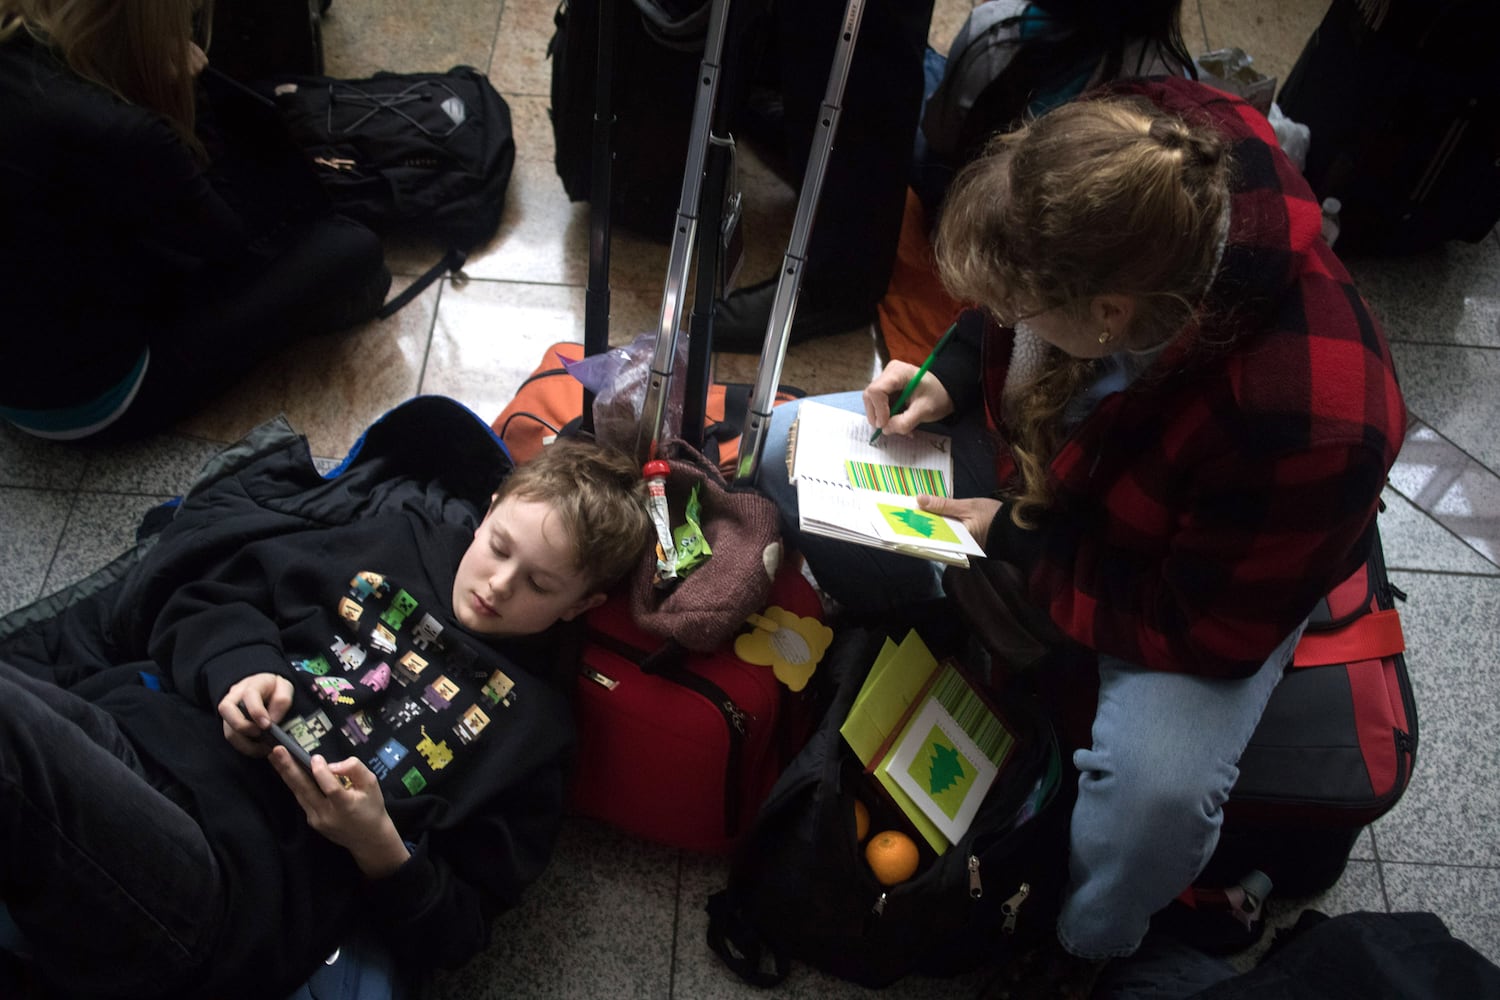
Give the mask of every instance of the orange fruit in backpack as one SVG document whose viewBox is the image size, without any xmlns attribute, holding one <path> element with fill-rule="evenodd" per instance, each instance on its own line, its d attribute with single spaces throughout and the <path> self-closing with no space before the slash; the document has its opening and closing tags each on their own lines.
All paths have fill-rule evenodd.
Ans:
<svg viewBox="0 0 1500 1000">
<path fill-rule="evenodd" d="M 866 859 L 877 880 L 883 885 L 890 886 L 903 882 L 915 874 L 919 864 L 919 851 L 912 839 L 901 831 L 885 830 L 873 836 L 866 848 Z"/>
<path fill-rule="evenodd" d="M 863 842 L 869 831 L 870 821 L 870 814 L 867 806 L 860 799 L 854 799 L 854 808 L 857 842 Z"/>
</svg>

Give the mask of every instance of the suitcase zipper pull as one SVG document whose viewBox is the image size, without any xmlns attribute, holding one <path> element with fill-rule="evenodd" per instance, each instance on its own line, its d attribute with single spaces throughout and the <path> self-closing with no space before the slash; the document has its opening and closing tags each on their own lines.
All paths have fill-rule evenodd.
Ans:
<svg viewBox="0 0 1500 1000">
<path fill-rule="evenodd" d="M 882 891 L 879 896 L 872 909 L 872 913 L 877 917 L 882 916 L 887 902 L 887 893 Z"/>
<path fill-rule="evenodd" d="M 741 736 L 747 735 L 747 728 L 746 723 L 747 713 L 731 701 L 726 700 L 721 703 L 721 707 L 726 717 Z"/>
<path fill-rule="evenodd" d="M 971 898 L 978 899 L 982 897 L 983 892 L 980 874 L 980 862 L 976 855 L 970 855 L 967 864 L 969 875 L 969 894 Z"/>
<path fill-rule="evenodd" d="M 1002 932 L 1006 934 L 1013 934 L 1017 923 L 1019 909 L 1029 895 L 1030 889 L 1029 883 L 1023 882 L 1017 892 L 1002 904 L 1001 911 L 1005 918 L 1002 925 Z"/>
</svg>

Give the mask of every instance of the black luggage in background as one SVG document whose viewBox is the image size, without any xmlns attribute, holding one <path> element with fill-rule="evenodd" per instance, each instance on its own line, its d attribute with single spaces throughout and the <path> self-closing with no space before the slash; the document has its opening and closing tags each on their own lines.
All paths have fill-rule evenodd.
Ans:
<svg viewBox="0 0 1500 1000">
<path fill-rule="evenodd" d="M 702 17 L 678 22 L 672 36 L 648 33 L 646 10 L 660 11 L 653 0 L 623 0 L 615 13 L 613 114 L 612 221 L 626 229 L 665 243 L 670 238 L 680 193 L 696 88 L 694 82 L 702 56 L 708 4 L 701 5 Z M 589 201 L 599 0 L 562 0 L 555 16 L 556 30 L 547 50 L 551 61 L 551 116 L 555 142 L 555 168 L 571 201 Z"/>
<path fill-rule="evenodd" d="M 709 0 L 616 0 L 613 49 L 611 222 L 634 233 L 665 243 L 671 240 L 681 188 L 710 8 Z M 561 0 L 555 16 L 555 32 L 546 49 L 551 62 L 550 115 L 555 138 L 555 169 L 571 201 L 590 201 L 594 86 L 598 55 L 598 0 Z M 747 61 L 743 49 L 755 18 L 764 10 L 765 0 L 742 0 L 731 8 L 726 44 L 725 64 L 734 72 L 721 74 L 719 101 L 732 109 L 741 106 L 744 89 L 739 68 Z"/>
<path fill-rule="evenodd" d="M 323 74 L 324 63 L 320 20 L 330 5 L 330 0 L 216 0 L 213 12 L 212 37 L 208 54 L 211 64 L 230 77 L 243 82 L 293 75 Z"/>
<path fill-rule="evenodd" d="M 1319 198 L 1336 197 L 1342 202 L 1337 250 L 1354 254 L 1391 254 L 1419 252 L 1451 239 L 1479 242 L 1500 222 L 1500 80 L 1493 48 L 1500 33 L 1500 6 L 1493 0 L 1335 0 L 1288 76 L 1277 100 L 1284 114 L 1312 129 L 1305 174 Z"/>
</svg>

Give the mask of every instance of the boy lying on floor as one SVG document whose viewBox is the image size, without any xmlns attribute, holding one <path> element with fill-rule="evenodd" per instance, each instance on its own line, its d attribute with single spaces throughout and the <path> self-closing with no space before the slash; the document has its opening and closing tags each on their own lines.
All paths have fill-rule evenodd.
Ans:
<svg viewBox="0 0 1500 1000">
<path fill-rule="evenodd" d="M 42 981 L 68 995 L 283 997 L 358 928 L 371 928 L 394 954 L 426 966 L 459 964 L 484 946 L 489 921 L 543 870 L 560 825 L 573 732 L 564 689 L 549 673 L 550 627 L 601 602 L 604 591 L 642 557 L 650 532 L 637 470 L 631 460 L 588 444 L 560 443 L 516 471 L 476 418 L 445 400 L 408 403 L 373 428 L 344 470 L 326 480 L 315 472 L 301 440 L 249 441 L 247 454 L 225 454 L 217 477 L 193 489 L 150 546 L 94 594 L 25 608 L 0 624 L 0 897 L 24 936 Z M 262 737 L 275 722 L 311 755 L 310 771 Z"/>
</svg>

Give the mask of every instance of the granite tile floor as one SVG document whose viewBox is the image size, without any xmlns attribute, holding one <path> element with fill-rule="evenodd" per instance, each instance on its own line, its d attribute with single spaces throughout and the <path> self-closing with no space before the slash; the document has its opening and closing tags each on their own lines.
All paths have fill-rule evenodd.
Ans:
<svg viewBox="0 0 1500 1000">
<path fill-rule="evenodd" d="M 168 433 L 126 448 L 60 447 L 0 429 L 0 612 L 15 608 L 80 578 L 127 547 L 142 513 L 182 490 L 204 458 L 278 412 L 307 434 L 316 456 L 336 460 L 371 420 L 413 393 L 442 393 L 458 398 L 489 420 L 553 341 L 582 339 L 588 209 L 568 202 L 552 169 L 546 52 L 555 0 L 336 0 L 326 22 L 329 73 L 349 78 L 379 69 L 431 71 L 462 62 L 487 68 L 515 113 L 518 158 L 500 234 L 467 265 L 468 283 L 444 280 L 392 319 L 292 349 L 254 371 L 233 392 Z M 1347 262 L 1387 327 L 1413 419 L 1400 462 L 1392 475 L 1381 525 L 1393 580 L 1408 596 L 1402 612 L 1422 725 L 1416 777 L 1401 804 L 1362 836 L 1342 881 L 1317 899 L 1272 899 L 1274 922 L 1288 924 L 1302 908 L 1436 911 L 1457 935 L 1500 962 L 1500 647 L 1500 308 L 1500 234 L 1476 244 L 1453 244 L 1422 257 Z M 724 971 L 704 944 L 706 896 L 725 882 L 725 862 L 635 841 L 587 821 L 568 823 L 554 863 L 518 909 L 498 920 L 491 948 L 466 968 L 438 977 L 426 991 L 431 998 L 546 997 L 712 998 L 759 995 Z M 1184 32 L 1194 52 L 1235 44 L 1251 53 L 1262 71 L 1282 79 L 1327 6 L 1322 0 L 1273 0 L 1255 5 L 1204 0 L 1184 4 Z M 783 379 L 813 392 L 859 387 L 880 364 L 878 333 L 865 329 L 790 349 Z M 654 326 L 666 257 L 664 248 L 619 233 L 614 251 L 614 343 Z M 749 156 L 746 171 L 750 248 L 747 281 L 770 273 L 785 247 L 795 195 Z M 856 997 L 869 992 L 799 967 L 779 992 L 789 996 Z M 978 982 L 910 979 L 885 992 L 892 997 L 967 997 Z M 431 248 L 392 244 L 389 256 L 401 286 L 436 257 Z M 970 7 L 969 0 L 938 0 L 932 43 L 944 49 Z M 718 377 L 749 378 L 754 359 L 724 355 Z"/>
</svg>

